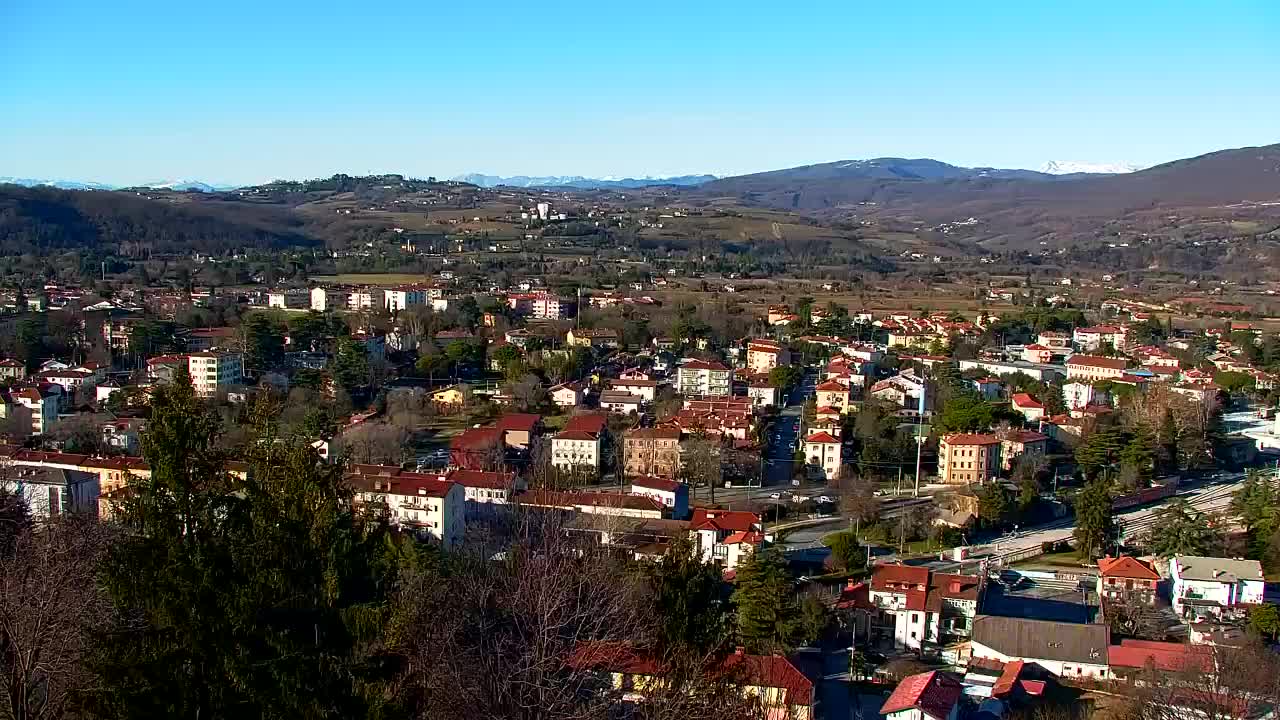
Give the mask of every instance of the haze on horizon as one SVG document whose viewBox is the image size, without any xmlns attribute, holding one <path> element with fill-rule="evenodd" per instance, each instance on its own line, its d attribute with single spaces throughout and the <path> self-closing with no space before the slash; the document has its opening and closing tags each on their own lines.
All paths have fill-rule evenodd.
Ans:
<svg viewBox="0 0 1280 720">
<path fill-rule="evenodd" d="M 231 0 L 215 5 L 14 0 L 0 10 L 0 175 L 128 184 L 173 177 L 232 183 L 376 172 L 445 177 L 471 172 L 505 175 L 657 176 L 706 173 L 730 175 L 836 160 L 890 156 L 934 158 L 959 165 L 1035 168 L 1052 159 L 1149 165 L 1220 149 L 1280 141 L 1277 131 L 1280 5 L 1264 0 L 1108 3 L 1094 0 L 1048 8 L 998 0 L 978 6 L 931 2 L 885 7 L 826 1 L 785 8 L 758 2 L 653 3 L 643 9 L 573 1 L 536 7 L 509 2 L 432 4 L 397 1 L 368 5 Z"/>
</svg>

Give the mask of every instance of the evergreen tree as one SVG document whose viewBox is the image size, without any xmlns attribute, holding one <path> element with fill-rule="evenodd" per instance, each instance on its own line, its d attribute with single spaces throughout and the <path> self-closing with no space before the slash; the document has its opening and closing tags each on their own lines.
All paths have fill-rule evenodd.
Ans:
<svg viewBox="0 0 1280 720">
<path fill-rule="evenodd" d="M 344 337 L 339 341 L 336 354 L 333 360 L 333 376 L 338 385 L 348 391 L 365 385 L 369 380 L 368 350 L 362 343 L 348 337 Z"/>
<path fill-rule="evenodd" d="M 1155 473 L 1155 461 L 1156 451 L 1154 438 L 1144 425 L 1139 424 L 1135 428 L 1129 440 L 1119 454 L 1123 468 L 1128 468 L 1137 480 L 1137 487 L 1148 487 Z"/>
<path fill-rule="evenodd" d="M 1180 441 L 1180 431 L 1171 408 L 1166 408 L 1162 417 L 1156 441 L 1157 447 L 1156 461 L 1157 465 L 1157 472 L 1164 474 L 1176 473 L 1179 468 L 1179 460 L 1178 449 Z"/>
<path fill-rule="evenodd" d="M 135 492 L 121 510 L 122 522 L 131 532 L 112 548 L 102 575 L 116 609 L 114 625 L 97 639 L 92 665 L 100 683 L 86 698 L 86 711 L 100 717 L 262 718 L 381 717 L 388 711 L 384 684 L 396 666 L 381 650 L 380 641 L 395 564 L 386 561 L 387 532 L 382 522 L 363 523 L 354 513 L 340 466 L 326 465 L 305 444 L 278 442 L 261 409 L 245 478 L 227 473 L 227 458 L 216 449 L 218 423 L 195 396 L 188 382 L 177 382 L 156 391 L 142 449 L 152 472 L 132 485 Z"/>
<path fill-rule="evenodd" d="M 1099 556 L 1117 539 L 1118 529 L 1112 516 L 1112 501 L 1110 491 L 1110 482 L 1100 479 L 1096 479 L 1087 483 L 1083 489 L 1076 495 L 1075 504 L 1076 527 L 1073 534 L 1077 551 L 1082 558 L 1091 559 Z"/>
<path fill-rule="evenodd" d="M 1098 429 L 1087 437 L 1077 448 L 1075 452 L 1075 458 L 1085 476 L 1091 478 L 1104 474 L 1115 462 L 1122 445 L 1122 438 L 1119 432 L 1113 428 L 1107 427 Z"/>
<path fill-rule="evenodd" d="M 1009 493 L 1000 482 L 994 482 L 981 487 L 978 491 L 978 514 L 982 522 L 989 527 L 1000 527 L 1006 523 L 1013 509 L 1012 500 Z"/>
<path fill-rule="evenodd" d="M 658 641 L 662 654 L 702 656 L 716 651 L 722 646 L 727 635 L 727 610 L 721 596 L 723 581 L 718 566 L 703 562 L 689 538 L 678 538 L 669 546 L 661 562 L 649 566 L 647 578 L 659 614 Z"/>
<path fill-rule="evenodd" d="M 1154 515 L 1154 522 L 1146 538 L 1146 547 L 1152 554 L 1164 558 L 1180 555 L 1212 556 L 1221 551 L 1224 539 L 1221 531 L 1215 529 L 1205 515 L 1195 511 L 1182 499 L 1174 499 Z"/>
<path fill-rule="evenodd" d="M 1238 517 L 1245 529 L 1249 545 L 1249 557 L 1262 560 L 1267 552 L 1269 543 L 1280 527 L 1280 489 L 1273 478 L 1268 478 L 1258 471 L 1254 470 L 1249 472 L 1242 487 L 1233 494 L 1229 512 Z"/>
<path fill-rule="evenodd" d="M 736 610 L 738 640 L 751 652 L 767 654 L 787 652 L 791 648 L 799 628 L 800 612 L 792 591 L 792 581 L 783 558 L 776 550 L 761 550 L 747 558 L 737 569 L 733 600 Z"/>
<path fill-rule="evenodd" d="M 1067 408 L 1062 384 L 1056 380 L 1047 385 L 1047 390 L 1044 401 L 1045 411 L 1047 415 L 1052 416 L 1063 414 L 1067 412 Z"/>
</svg>

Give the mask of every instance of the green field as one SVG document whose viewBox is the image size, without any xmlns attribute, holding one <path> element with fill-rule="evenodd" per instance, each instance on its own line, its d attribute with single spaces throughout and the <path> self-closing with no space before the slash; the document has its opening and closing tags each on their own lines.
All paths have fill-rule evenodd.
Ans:
<svg viewBox="0 0 1280 720">
<path fill-rule="evenodd" d="M 309 276 L 311 281 L 321 283 L 363 285 L 397 285 L 430 281 L 430 276 L 425 274 L 409 273 L 343 273 L 335 275 L 325 275 Z"/>
</svg>

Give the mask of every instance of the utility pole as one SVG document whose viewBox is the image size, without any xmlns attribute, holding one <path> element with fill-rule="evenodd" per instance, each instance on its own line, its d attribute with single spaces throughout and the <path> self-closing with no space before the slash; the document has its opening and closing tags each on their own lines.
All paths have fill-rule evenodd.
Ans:
<svg viewBox="0 0 1280 720">
<path fill-rule="evenodd" d="M 916 427 L 917 455 L 916 460 L 913 497 L 919 497 L 919 491 L 923 443 L 924 439 L 921 434 L 923 424 L 925 409 L 925 399 L 927 392 L 927 382 L 923 382 L 921 386 L 920 398 L 918 405 L 918 421 Z"/>
</svg>

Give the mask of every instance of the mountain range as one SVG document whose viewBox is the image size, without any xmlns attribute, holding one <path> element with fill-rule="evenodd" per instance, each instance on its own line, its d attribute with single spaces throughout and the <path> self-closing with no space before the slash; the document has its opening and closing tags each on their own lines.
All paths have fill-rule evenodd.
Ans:
<svg viewBox="0 0 1280 720">
<path fill-rule="evenodd" d="M 32 187 L 47 186 L 67 190 L 116 190 L 128 188 L 141 188 L 164 189 L 180 191 L 217 192 L 237 189 L 239 185 L 213 184 L 197 180 L 160 180 L 132 185 L 121 185 L 70 180 L 56 180 L 0 176 L 0 184 L 11 184 Z"/>
<path fill-rule="evenodd" d="M 689 175 L 662 177 L 621 178 L 615 177 L 594 178 L 581 176 L 512 176 L 508 177 L 475 173 L 470 173 L 449 178 L 454 181 L 464 182 L 487 188 L 502 186 L 525 188 L 549 188 L 564 187 L 578 189 L 632 189 L 650 186 L 668 185 L 685 187 L 698 185 L 717 179 L 715 175 Z"/>
</svg>

